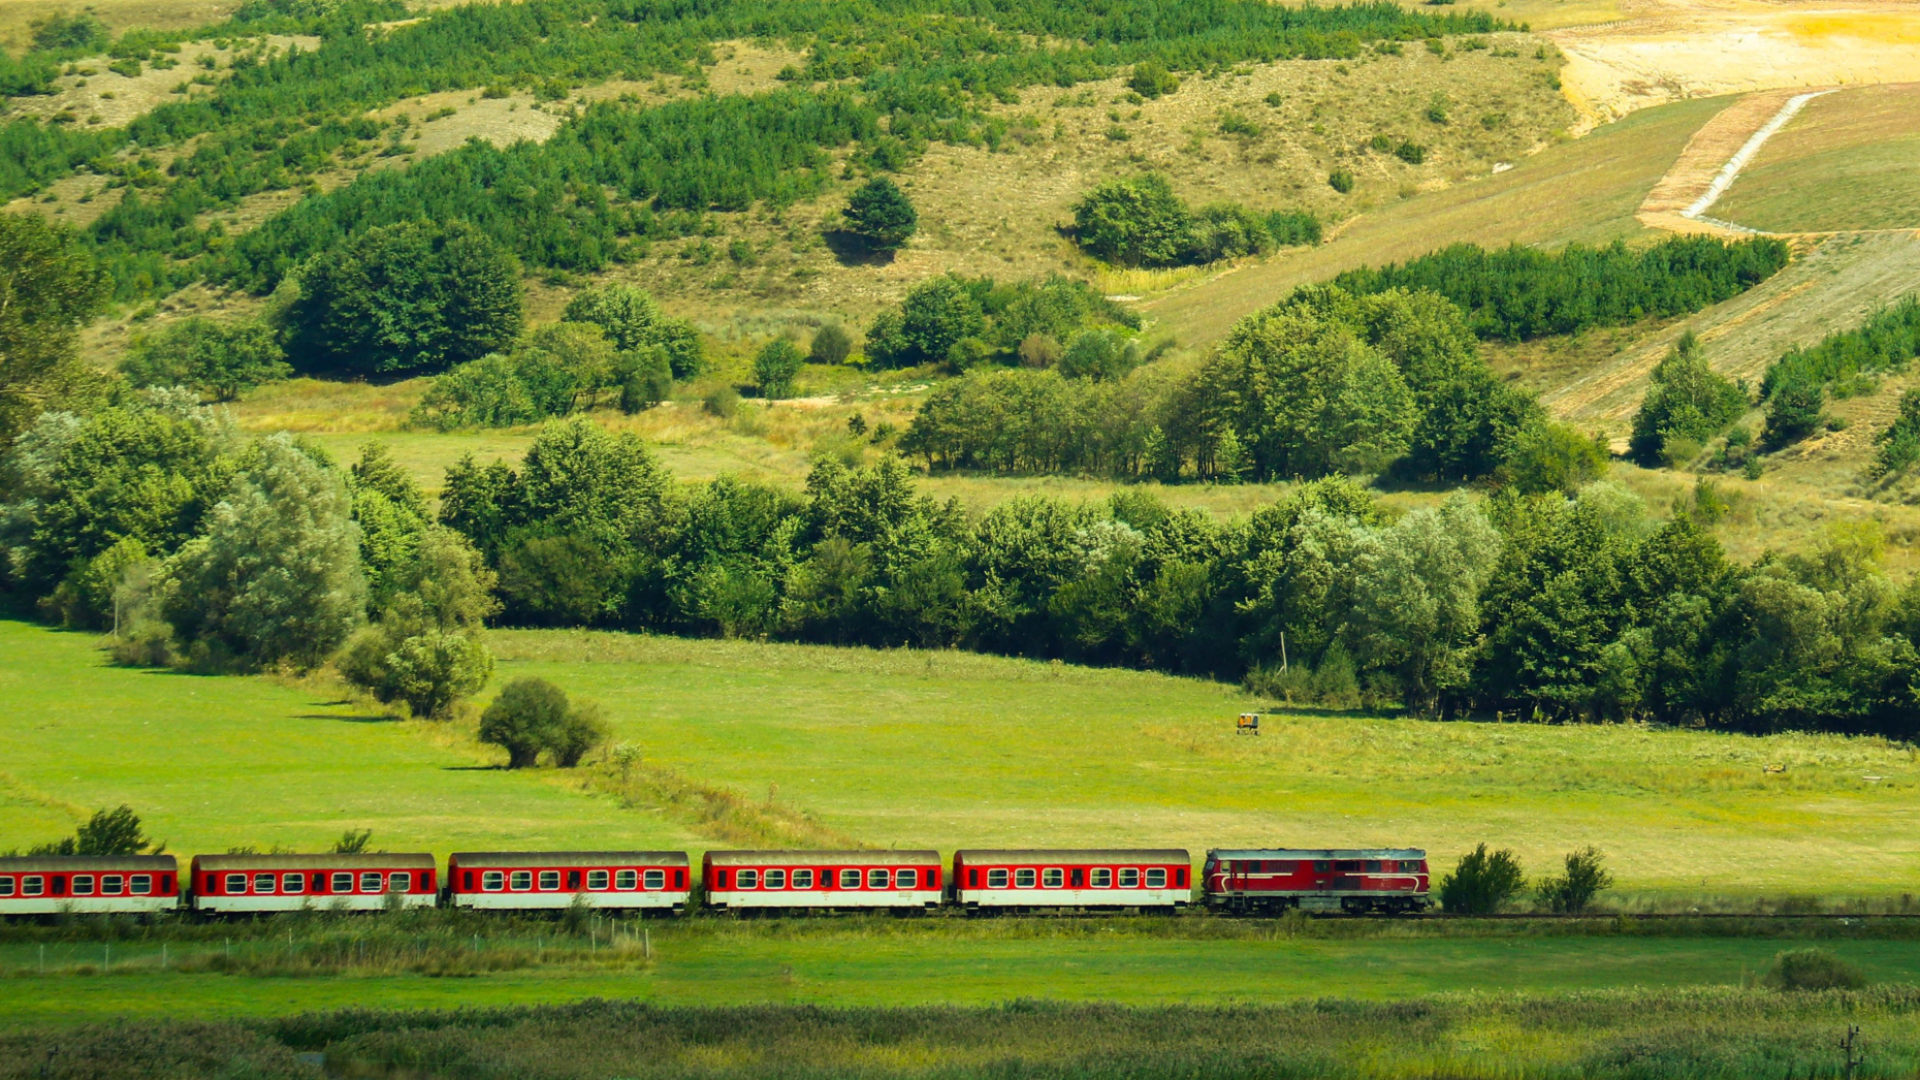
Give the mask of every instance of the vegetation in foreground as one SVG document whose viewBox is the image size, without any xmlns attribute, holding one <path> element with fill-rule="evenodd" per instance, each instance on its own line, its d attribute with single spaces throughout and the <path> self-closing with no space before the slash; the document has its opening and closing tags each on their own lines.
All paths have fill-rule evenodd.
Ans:
<svg viewBox="0 0 1920 1080">
<path fill-rule="evenodd" d="M 1920 1064 L 1919 996 L 1911 986 L 1862 991 L 1663 990 L 1554 995 L 1440 996 L 1386 1004 L 1333 999 L 1278 1006 L 1173 1006 L 1145 1008 L 1018 1001 L 990 1008 L 827 1008 L 780 1005 L 680 1010 L 618 1001 L 449 1013 L 352 1010 L 249 1023 L 123 1023 L 6 1036 L 0 1043 L 0 1072 L 55 1077 L 197 1074 L 223 1067 L 233 1076 L 318 1076 L 319 1065 L 294 1053 L 323 1054 L 328 1073 L 372 1076 L 659 1077 L 1165 1077 L 1504 1077 L 1521 1073 L 1548 1078 L 1745 1078 L 1761 1075 L 1904 1077 Z"/>
</svg>

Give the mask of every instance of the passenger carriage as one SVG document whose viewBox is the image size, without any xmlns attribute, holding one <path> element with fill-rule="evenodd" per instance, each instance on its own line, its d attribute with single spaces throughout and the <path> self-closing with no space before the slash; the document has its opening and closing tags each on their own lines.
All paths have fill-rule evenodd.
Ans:
<svg viewBox="0 0 1920 1080">
<path fill-rule="evenodd" d="M 595 909 L 684 911 L 691 891 L 690 862 L 687 852 L 481 852 L 452 854 L 448 866 L 448 895 L 451 906 L 488 910 L 550 910 L 570 907 L 578 898 Z"/>
<path fill-rule="evenodd" d="M 1425 910 L 1429 903 L 1429 874 L 1424 849 L 1250 849 L 1209 851 L 1202 874 L 1207 904 L 1213 909 L 1242 914 L 1269 914 L 1293 907 L 1309 911 L 1360 913 L 1407 913 Z"/>
<path fill-rule="evenodd" d="M 0 915 L 156 913 L 177 909 L 181 901 L 176 858 L 170 855 L 137 856 L 37 856 L 0 858 Z"/>
<path fill-rule="evenodd" d="M 325 910 L 380 911 L 395 903 L 403 907 L 435 907 L 438 893 L 436 860 L 428 853 L 354 854 L 198 855 L 191 862 L 192 905 L 195 910 L 210 913 L 268 913 L 312 908 Z"/>
<path fill-rule="evenodd" d="M 1174 910 L 1191 902 L 1191 855 L 1181 849 L 1113 850 L 956 850 L 953 863 L 954 902 L 970 910 L 1051 908 L 1106 909 L 1134 908 Z"/>
<path fill-rule="evenodd" d="M 706 906 L 727 910 L 885 909 L 920 910 L 937 907 L 943 902 L 943 864 L 938 851 L 708 851 L 703 859 L 702 874 Z"/>
</svg>

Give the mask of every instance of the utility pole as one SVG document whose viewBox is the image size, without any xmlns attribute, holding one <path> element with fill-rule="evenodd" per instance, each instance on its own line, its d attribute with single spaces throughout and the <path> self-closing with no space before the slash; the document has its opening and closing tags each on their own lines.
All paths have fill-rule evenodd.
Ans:
<svg viewBox="0 0 1920 1080">
<path fill-rule="evenodd" d="M 1855 1075 L 1857 1069 L 1862 1062 L 1858 1052 L 1857 1040 L 1860 1030 L 1859 1025 L 1849 1024 L 1847 1028 L 1846 1036 L 1841 1045 L 1845 1056 L 1844 1067 L 1844 1076 L 1849 1080 Z"/>
</svg>

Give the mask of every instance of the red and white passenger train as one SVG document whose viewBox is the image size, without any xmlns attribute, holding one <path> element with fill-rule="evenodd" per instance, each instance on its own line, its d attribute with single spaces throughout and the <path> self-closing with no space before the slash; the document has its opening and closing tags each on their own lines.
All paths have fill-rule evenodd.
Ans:
<svg viewBox="0 0 1920 1080">
<path fill-rule="evenodd" d="M 551 911 L 582 903 L 597 909 L 678 915 L 698 904 L 717 911 L 770 914 L 860 910 L 911 912 L 950 908 L 970 913 L 1023 912 L 1175 911 L 1197 900 L 1210 910 L 1233 914 L 1272 914 L 1288 908 L 1325 912 L 1400 914 L 1421 912 L 1428 906 L 1429 875 L 1424 851 L 1417 849 L 1210 850 L 1196 882 L 1190 853 L 1182 849 L 1001 850 L 956 850 L 948 867 L 937 851 L 708 851 L 697 884 L 686 852 L 470 852 L 451 855 L 442 879 L 435 857 L 428 853 L 196 855 L 184 880 L 172 855 L 121 857 L 0 857 L 0 916 L 187 911 L 216 915 L 250 915 L 300 910 L 382 911 L 434 905 L 500 911 Z"/>
</svg>

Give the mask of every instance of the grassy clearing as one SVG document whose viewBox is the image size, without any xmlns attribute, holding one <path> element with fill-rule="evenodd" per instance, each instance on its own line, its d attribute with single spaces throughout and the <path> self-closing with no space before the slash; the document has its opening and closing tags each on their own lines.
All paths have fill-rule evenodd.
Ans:
<svg viewBox="0 0 1920 1080">
<path fill-rule="evenodd" d="M 1712 211 L 1716 216 L 1764 230 L 1784 232 L 1920 228 L 1920 133 L 1913 118 L 1920 113 L 1920 84 L 1852 88 L 1811 101 L 1793 122 L 1772 138 Z"/>
<path fill-rule="evenodd" d="M 183 935 L 114 941 L 32 940 L 17 930 L 0 951 L 0 1027 L 27 1027 L 119 1015 L 274 1016 L 312 1009 L 470 1007 L 621 997 L 673 1006 L 768 1003 L 855 1007 L 988 1004 L 1019 998 L 1154 1005 L 1286 1002 L 1329 997 L 1389 1001 L 1436 993 L 1489 992 L 1545 994 L 1623 989 L 1752 986 L 1777 953 L 1814 942 L 1856 965 L 1873 982 L 1911 982 L 1920 971 L 1920 943 L 1903 923 L 1888 937 L 1857 928 L 1808 939 L 1795 928 L 1747 936 L 1689 933 L 1535 932 L 1509 924 L 1473 926 L 1183 919 L 1075 920 L 851 919 L 747 923 L 711 918 L 611 925 L 572 935 L 559 925 L 448 918 L 438 914 L 389 929 L 363 919 L 192 927 Z"/>
<path fill-rule="evenodd" d="M 1558 728 L 1294 714 L 1272 720 L 1258 739 L 1234 734 L 1233 716 L 1265 704 L 1214 682 L 953 653 L 891 652 L 570 632 L 495 632 L 500 679 L 535 674 L 605 702 L 618 734 L 652 762 L 767 802 L 804 808 L 825 824 L 876 844 L 914 846 L 1135 844 L 1180 846 L 1414 844 L 1447 858 L 1483 839 L 1512 846 L 1538 871 L 1571 847 L 1594 842 L 1610 853 L 1627 905 L 1750 904 L 1758 894 L 1895 895 L 1912 888 L 1920 852 L 1908 826 L 1920 795 L 1920 765 L 1911 749 L 1868 740 L 1796 735 L 1762 739 L 1627 727 Z"/>
<path fill-rule="evenodd" d="M 286 683 L 267 678 L 202 677 L 110 667 L 95 638 L 0 620 L 0 692 L 10 704 L 0 737 L 0 850 L 58 838 L 96 808 L 130 802 L 142 814 L 150 834 L 180 853 L 219 852 L 237 845 L 326 849 L 348 827 L 372 827 L 376 846 L 389 850 L 519 847 L 683 846 L 690 836 L 664 813 L 648 807 L 623 810 L 614 799 L 588 795 L 558 776 L 507 774 L 439 728 L 388 722 L 323 685 Z"/>
</svg>

